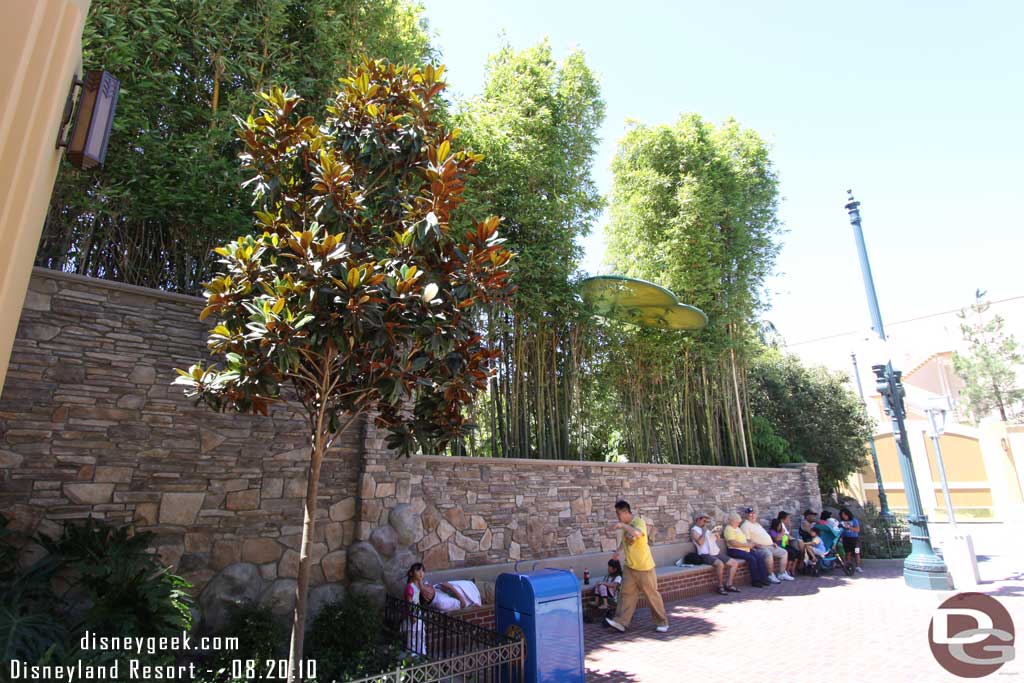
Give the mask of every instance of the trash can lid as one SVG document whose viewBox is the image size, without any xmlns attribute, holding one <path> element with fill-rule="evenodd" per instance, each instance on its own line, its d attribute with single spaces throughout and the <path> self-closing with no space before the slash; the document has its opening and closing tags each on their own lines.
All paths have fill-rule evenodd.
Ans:
<svg viewBox="0 0 1024 683">
<path fill-rule="evenodd" d="M 497 606 L 509 609 L 531 611 L 534 604 L 567 597 L 575 597 L 580 590 L 578 581 L 574 573 L 565 569 L 547 568 L 535 572 L 519 573 L 504 573 L 498 576 L 495 589 L 495 602 Z"/>
</svg>

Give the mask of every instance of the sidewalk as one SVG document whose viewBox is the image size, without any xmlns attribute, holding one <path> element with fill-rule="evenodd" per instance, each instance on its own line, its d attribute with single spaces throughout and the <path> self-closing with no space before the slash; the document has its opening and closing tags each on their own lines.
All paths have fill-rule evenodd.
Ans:
<svg viewBox="0 0 1024 683">
<path fill-rule="evenodd" d="M 746 678 L 794 680 L 843 680 L 881 683 L 965 681 L 946 673 L 931 656 L 927 635 L 932 613 L 952 592 L 921 591 L 904 586 L 901 561 L 866 561 L 864 573 L 848 578 L 840 574 L 816 578 L 804 577 L 765 589 L 743 587 L 742 593 L 727 597 L 710 594 L 667 605 L 672 627 L 666 635 L 655 632 L 647 610 L 639 611 L 628 633 L 622 634 L 598 624 L 585 624 L 587 683 L 676 683 L 689 680 Z M 984 584 L 976 590 L 997 597 L 1012 614 L 1017 631 L 1017 660 L 1006 664 L 988 680 L 1024 682 L 1024 554 L 982 558 L 979 567 Z"/>
</svg>

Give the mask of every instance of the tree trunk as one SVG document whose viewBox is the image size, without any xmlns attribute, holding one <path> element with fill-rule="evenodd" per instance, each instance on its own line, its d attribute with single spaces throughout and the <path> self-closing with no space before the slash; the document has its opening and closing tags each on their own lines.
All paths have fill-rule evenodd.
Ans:
<svg viewBox="0 0 1024 683">
<path fill-rule="evenodd" d="M 1007 420 L 1006 412 L 1003 399 L 997 383 L 993 379 L 993 388 L 996 399 L 996 402 L 1000 413 L 1001 419 L 1005 423 Z"/>
<path fill-rule="evenodd" d="M 319 402 L 311 440 L 311 454 L 304 511 L 303 533 L 301 542 L 296 591 L 296 599 L 289 655 L 289 665 L 288 683 L 295 683 L 299 680 L 300 664 L 303 654 L 305 621 L 307 610 L 307 599 L 311 565 L 311 553 L 314 540 L 317 505 L 317 494 L 321 466 L 324 454 L 328 445 L 328 428 L 326 424 L 329 387 L 331 383 L 330 371 L 331 359 L 329 355 L 324 359 L 319 391 Z M 357 416 L 353 416 L 346 424 L 344 430 L 354 422 Z"/>
<path fill-rule="evenodd" d="M 223 72 L 223 63 L 219 50 L 213 57 L 214 66 L 213 79 L 213 88 L 211 98 L 211 117 L 208 129 L 213 130 L 216 126 L 216 116 L 219 108 L 220 90 L 220 82 Z"/>
<path fill-rule="evenodd" d="M 733 386 L 738 414 L 738 425 L 740 433 L 740 438 L 741 450 L 744 462 L 744 466 L 749 467 L 750 465 L 748 456 L 746 436 L 743 419 L 742 404 L 740 397 L 736 368 L 735 354 L 732 348 L 730 348 L 730 357 L 731 361 Z"/>
<path fill-rule="evenodd" d="M 289 656 L 289 683 L 294 683 L 299 680 L 300 661 L 303 654 L 305 621 L 307 610 L 307 598 L 311 567 L 311 551 L 313 544 L 315 529 L 318 484 L 324 448 L 325 436 L 321 428 L 313 437 L 312 454 L 309 469 L 297 582 L 295 608 Z M 322 408 L 319 422 L 322 423 Z"/>
</svg>

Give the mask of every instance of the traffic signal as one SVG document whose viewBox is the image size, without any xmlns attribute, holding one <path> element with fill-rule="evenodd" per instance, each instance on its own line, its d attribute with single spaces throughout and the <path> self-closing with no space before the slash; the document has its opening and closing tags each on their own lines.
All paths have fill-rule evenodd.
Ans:
<svg viewBox="0 0 1024 683">
<path fill-rule="evenodd" d="M 891 388 L 887 374 L 885 365 L 873 365 L 872 370 L 875 375 L 876 381 L 876 390 L 884 397 L 888 397 L 891 393 Z"/>
<path fill-rule="evenodd" d="M 876 379 L 876 388 L 883 400 L 883 404 L 886 414 L 892 417 L 905 418 L 905 390 L 901 380 L 902 372 L 898 371 L 891 371 L 889 365 L 873 365 L 872 369 Z"/>
<path fill-rule="evenodd" d="M 904 397 L 905 399 L 906 392 L 902 380 L 902 371 L 892 371 L 893 394 L 891 399 L 894 407 L 900 417 L 903 418 L 906 416 Z"/>
<path fill-rule="evenodd" d="M 876 388 L 881 396 L 883 405 L 884 412 L 888 415 L 892 416 L 892 402 L 893 388 L 889 378 L 886 365 L 873 365 L 872 370 L 875 375 L 876 383 Z"/>
</svg>

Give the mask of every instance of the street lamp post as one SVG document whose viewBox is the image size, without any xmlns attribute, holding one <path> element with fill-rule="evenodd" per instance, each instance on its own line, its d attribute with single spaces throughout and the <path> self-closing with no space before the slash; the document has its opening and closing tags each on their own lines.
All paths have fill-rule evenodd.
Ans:
<svg viewBox="0 0 1024 683">
<path fill-rule="evenodd" d="M 929 405 L 926 410 L 929 420 L 929 435 L 932 440 L 948 517 L 951 527 L 955 530 L 957 526 L 947 478 L 941 451 L 940 439 L 945 429 L 946 416 L 949 408 L 948 398 L 943 398 L 944 405 Z"/>
<path fill-rule="evenodd" d="M 888 506 L 887 498 L 884 487 L 878 458 L 873 435 L 869 443 L 870 449 L 879 498 L 880 506 L 880 514 L 885 520 L 890 520 L 892 516 Z M 864 394 L 855 352 L 851 352 L 851 357 L 858 390 L 862 403 L 866 405 Z"/>
<path fill-rule="evenodd" d="M 969 533 L 961 533 L 957 526 L 941 450 L 940 439 L 945 430 L 946 416 L 952 408 L 952 404 L 948 396 L 930 399 L 925 409 L 929 419 L 929 435 L 932 439 L 946 507 L 950 525 L 950 529 L 943 544 L 943 558 L 948 567 L 955 587 L 960 591 L 976 586 L 981 583 L 972 539 Z"/>
<path fill-rule="evenodd" d="M 905 392 L 901 379 L 901 373 L 894 370 L 890 359 L 886 364 L 871 366 L 876 378 L 876 387 L 881 395 L 885 411 L 891 417 L 894 441 L 901 470 L 909 511 L 908 519 L 911 529 L 910 534 L 912 549 L 904 564 L 904 580 L 909 587 L 939 590 L 947 590 L 951 587 L 948 572 L 944 563 L 935 553 L 931 545 L 926 516 L 924 512 L 910 454 L 909 441 L 905 426 Z M 860 203 L 853 198 L 852 191 L 848 191 L 849 199 L 845 205 L 854 232 L 873 328 L 884 343 L 886 337 L 875 290 L 861 225 L 859 209 Z"/>
</svg>

